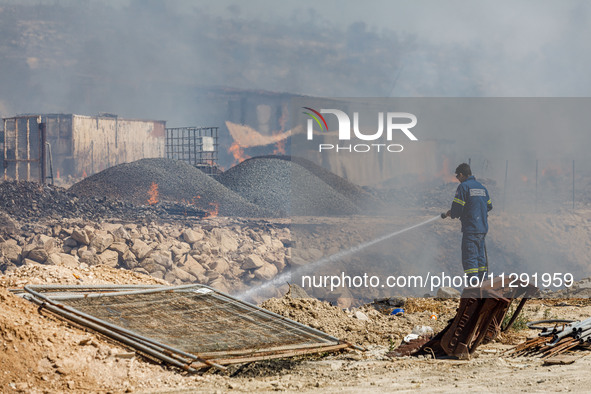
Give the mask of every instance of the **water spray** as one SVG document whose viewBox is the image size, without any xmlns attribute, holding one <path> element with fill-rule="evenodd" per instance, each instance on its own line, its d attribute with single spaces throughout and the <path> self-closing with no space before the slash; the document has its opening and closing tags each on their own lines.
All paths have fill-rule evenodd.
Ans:
<svg viewBox="0 0 591 394">
<path fill-rule="evenodd" d="M 248 299 L 259 292 L 273 286 L 286 282 L 289 276 L 296 273 L 301 270 L 306 270 L 332 262 L 338 261 L 345 257 L 356 253 L 368 247 L 411 230 L 417 228 L 444 217 L 442 213 L 420 223 L 419 223 L 401 230 L 388 234 L 382 236 L 329 256 L 323 258 L 306 265 L 292 272 L 292 271 L 285 272 L 270 281 L 250 289 L 234 296 L 237 298 L 243 300 Z"/>
</svg>

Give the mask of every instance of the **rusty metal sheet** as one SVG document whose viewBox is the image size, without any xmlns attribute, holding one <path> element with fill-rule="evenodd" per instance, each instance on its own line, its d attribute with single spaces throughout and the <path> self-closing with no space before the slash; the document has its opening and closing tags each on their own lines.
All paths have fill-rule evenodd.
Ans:
<svg viewBox="0 0 591 394">
<path fill-rule="evenodd" d="M 439 333 L 432 339 L 415 350 L 410 350 L 409 354 L 432 354 L 436 357 L 455 357 L 461 359 L 468 359 L 478 346 L 496 338 L 501 331 L 501 325 L 513 299 L 523 296 L 524 300 L 535 295 L 539 289 L 531 285 L 524 283 L 520 283 L 515 287 L 501 286 L 509 281 L 502 281 L 498 279 L 494 281 L 485 281 L 480 287 L 470 287 L 463 290 L 457 314 L 444 330 Z M 523 301 L 516 312 L 518 314 L 525 301 Z M 405 353 L 409 350 L 402 348 Z"/>
</svg>

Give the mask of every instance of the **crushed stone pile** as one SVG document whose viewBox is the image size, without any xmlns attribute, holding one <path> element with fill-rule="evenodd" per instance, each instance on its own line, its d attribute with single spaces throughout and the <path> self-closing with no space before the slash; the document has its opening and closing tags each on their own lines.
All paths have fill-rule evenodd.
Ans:
<svg viewBox="0 0 591 394">
<path fill-rule="evenodd" d="M 147 204 L 150 197 L 155 197 L 159 201 L 188 203 L 205 210 L 215 212 L 225 216 L 263 217 L 268 215 L 267 210 L 247 201 L 243 198 L 191 165 L 180 161 L 158 158 L 150 158 L 122 164 L 107 169 L 91 176 L 71 186 L 69 191 L 79 196 L 85 196 L 127 201 L 137 204 Z M 157 195 L 155 195 L 153 183 L 157 185 Z"/>
<path fill-rule="evenodd" d="M 280 157 L 266 156 L 252 158 L 244 161 L 228 170 L 219 177 L 219 181 L 225 186 L 251 202 L 269 209 L 281 216 L 292 215 L 312 216 L 317 215 L 332 216 L 356 214 L 360 212 L 359 207 L 349 198 L 297 163 Z M 347 182 L 343 178 L 343 183 Z"/>
<path fill-rule="evenodd" d="M 311 173 L 320 179 L 352 201 L 360 208 L 364 211 L 377 211 L 384 207 L 383 202 L 362 188 L 318 165 L 309 160 L 294 156 L 280 156 L 279 158 L 286 160 L 290 160 L 305 168 Z"/>
</svg>

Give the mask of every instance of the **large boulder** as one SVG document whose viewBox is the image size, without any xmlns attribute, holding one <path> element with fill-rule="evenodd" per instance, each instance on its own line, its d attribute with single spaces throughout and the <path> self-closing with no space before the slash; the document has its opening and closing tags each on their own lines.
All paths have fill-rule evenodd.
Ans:
<svg viewBox="0 0 591 394">
<path fill-rule="evenodd" d="M 98 253 L 103 253 L 114 241 L 114 237 L 110 234 L 106 232 L 101 230 L 102 231 L 95 231 L 95 235 L 89 245 L 94 248 Z"/>
<path fill-rule="evenodd" d="M 173 282 L 175 277 L 183 282 L 187 282 L 191 283 L 195 281 L 196 281 L 196 277 L 188 272 L 178 267 L 174 267 L 170 272 L 166 274 L 165 279 L 170 282 Z M 170 280 L 172 275 L 172 280 Z"/>
<path fill-rule="evenodd" d="M 127 230 L 121 225 L 119 225 L 116 229 L 112 230 L 111 233 L 116 241 L 127 241 L 131 240 L 131 237 Z"/>
<path fill-rule="evenodd" d="M 261 257 L 255 254 L 251 254 L 246 257 L 246 258 L 241 268 L 246 269 L 257 269 L 263 266 L 264 266 L 265 262 Z"/>
<path fill-rule="evenodd" d="M 28 253 L 27 258 L 36 262 L 40 263 L 44 263 L 47 261 L 49 254 L 43 247 L 36 247 L 36 248 L 32 250 Z"/>
<path fill-rule="evenodd" d="M 77 228 L 72 231 L 71 238 L 81 244 L 88 245 L 90 244 L 90 240 L 87 233 L 83 229 L 79 229 Z"/>
<path fill-rule="evenodd" d="M 139 239 L 135 239 L 130 249 L 134 254 L 136 256 L 138 260 L 142 260 L 145 257 L 150 253 L 151 249 L 146 243 Z"/>
<path fill-rule="evenodd" d="M 99 263 L 97 256 L 94 249 L 90 248 L 84 249 L 80 248 L 78 252 L 79 259 L 81 263 L 85 263 L 89 265 L 94 265 Z"/>
<path fill-rule="evenodd" d="M 216 240 L 219 247 L 221 253 L 225 254 L 236 251 L 239 245 L 234 235 L 230 230 L 222 228 L 215 228 L 211 230 L 212 238 Z"/>
<path fill-rule="evenodd" d="M 10 239 L 0 243 L 0 251 L 3 256 L 9 261 L 14 264 L 19 264 L 21 257 L 22 249 L 15 240 Z"/>
<path fill-rule="evenodd" d="M 182 239 L 186 242 L 190 244 L 192 244 L 201 240 L 204 238 L 204 233 L 202 230 L 190 229 L 185 229 L 181 235 Z"/>
<path fill-rule="evenodd" d="M 63 253 L 57 253 L 57 257 L 58 255 L 60 259 L 60 265 L 72 268 L 77 268 L 79 267 L 79 263 L 77 258 L 69 254 Z"/>
<path fill-rule="evenodd" d="M 199 277 L 205 274 L 205 268 L 191 256 L 187 255 L 185 260 L 184 263 L 184 269 L 191 274 L 197 277 Z"/>
<path fill-rule="evenodd" d="M 43 234 L 38 234 L 40 235 L 35 236 L 32 243 L 37 248 L 43 248 L 46 252 L 51 253 L 56 250 L 56 239 Z"/>
<path fill-rule="evenodd" d="M 212 269 L 221 274 L 224 274 L 228 272 L 230 267 L 229 266 L 228 262 L 223 258 L 216 258 L 210 266 L 211 268 Z"/>
<path fill-rule="evenodd" d="M 110 250 L 103 250 L 105 251 L 97 255 L 99 263 L 114 268 L 118 266 L 119 260 L 119 255 L 116 251 Z"/>
<path fill-rule="evenodd" d="M 268 263 L 265 262 L 261 267 L 254 271 L 254 274 L 256 278 L 263 280 L 269 280 L 276 276 L 278 272 L 277 267 L 275 267 L 275 265 Z"/>
<path fill-rule="evenodd" d="M 122 242 L 113 242 L 109 247 L 109 249 L 114 251 L 118 253 L 120 257 L 124 256 L 129 250 L 129 248 L 126 243 Z"/>
<path fill-rule="evenodd" d="M 3 212 L 0 212 L 0 228 L 3 232 L 11 235 L 15 235 L 18 231 L 20 227 L 18 223 L 7 214 Z"/>
<path fill-rule="evenodd" d="M 172 254 L 170 251 L 166 250 L 156 249 L 150 253 L 149 258 L 151 258 L 155 263 L 160 265 L 161 266 L 166 269 L 170 269 L 173 265 Z"/>
</svg>

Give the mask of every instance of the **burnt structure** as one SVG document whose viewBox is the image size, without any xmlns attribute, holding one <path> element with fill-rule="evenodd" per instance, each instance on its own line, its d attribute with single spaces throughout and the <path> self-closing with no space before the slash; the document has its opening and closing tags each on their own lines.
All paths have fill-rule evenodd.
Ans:
<svg viewBox="0 0 591 394">
<path fill-rule="evenodd" d="M 145 158 L 164 157 L 166 121 L 152 120 L 124 119 L 112 114 L 102 114 L 95 116 L 90 116 L 71 114 L 28 114 L 3 119 L 3 153 L 2 167 L 4 181 L 9 179 L 45 182 L 49 178 L 71 176 L 77 177 L 91 175 L 112 166 Z"/>
</svg>

